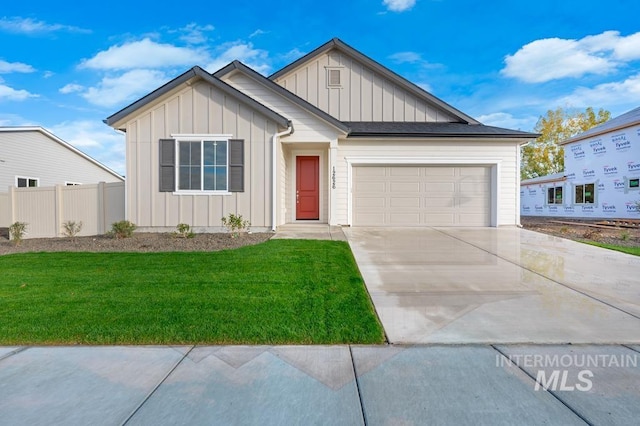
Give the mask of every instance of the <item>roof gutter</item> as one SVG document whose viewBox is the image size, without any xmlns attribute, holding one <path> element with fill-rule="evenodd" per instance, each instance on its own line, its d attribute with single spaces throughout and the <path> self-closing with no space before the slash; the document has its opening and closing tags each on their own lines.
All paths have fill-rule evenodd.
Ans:
<svg viewBox="0 0 640 426">
<path fill-rule="evenodd" d="M 291 122 L 289 122 L 287 129 L 281 132 L 274 134 L 272 138 L 272 224 L 271 231 L 275 232 L 277 225 L 276 220 L 277 222 L 277 145 L 279 138 L 283 136 L 293 134 L 293 126 Z"/>
</svg>

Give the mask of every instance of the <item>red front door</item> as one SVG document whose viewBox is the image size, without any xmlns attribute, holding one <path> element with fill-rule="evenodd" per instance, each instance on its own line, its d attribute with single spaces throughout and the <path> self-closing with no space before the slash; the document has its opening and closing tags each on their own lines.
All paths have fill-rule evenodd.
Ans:
<svg viewBox="0 0 640 426">
<path fill-rule="evenodd" d="M 296 156 L 296 219 L 301 220 L 315 220 L 319 219 L 319 156 Z"/>
</svg>

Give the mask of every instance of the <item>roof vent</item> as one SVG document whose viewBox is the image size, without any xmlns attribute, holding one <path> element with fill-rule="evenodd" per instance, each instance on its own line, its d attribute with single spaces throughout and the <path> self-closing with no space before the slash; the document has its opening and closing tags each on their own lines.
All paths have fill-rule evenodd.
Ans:
<svg viewBox="0 0 640 426">
<path fill-rule="evenodd" d="M 337 68 L 328 68 L 327 71 L 327 86 L 332 88 L 341 87 L 341 69 Z"/>
</svg>

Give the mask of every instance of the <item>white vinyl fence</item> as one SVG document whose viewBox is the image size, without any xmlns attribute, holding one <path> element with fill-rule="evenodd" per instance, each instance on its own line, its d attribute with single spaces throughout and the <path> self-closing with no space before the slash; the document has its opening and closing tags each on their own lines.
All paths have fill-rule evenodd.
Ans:
<svg viewBox="0 0 640 426">
<path fill-rule="evenodd" d="M 111 183 L 101 182 L 97 184 L 70 186 L 59 185 L 52 187 L 22 188 L 9 188 L 9 193 L 0 193 L 0 227 L 6 227 L 15 222 L 27 222 L 26 238 L 58 237 L 63 235 L 63 223 L 71 221 L 83 223 L 82 231 L 77 235 L 83 236 L 100 235 L 105 233 L 111 229 L 111 224 L 118 221 L 124 220 L 125 204 L 125 184 L 121 182 Z"/>
</svg>

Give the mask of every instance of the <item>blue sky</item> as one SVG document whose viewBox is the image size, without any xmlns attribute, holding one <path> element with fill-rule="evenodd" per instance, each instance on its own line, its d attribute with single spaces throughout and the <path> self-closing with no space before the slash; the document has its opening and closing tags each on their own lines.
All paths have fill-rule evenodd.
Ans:
<svg viewBox="0 0 640 426">
<path fill-rule="evenodd" d="M 116 0 L 104 3 L 67 0 L 62 8 L 57 2 L 34 0 L 27 2 L 7 2 L 0 11 L 0 126 L 40 125 L 119 172 L 124 173 L 124 137 L 103 124 L 103 119 L 197 64 L 212 72 L 236 58 L 267 76 L 335 36 L 485 124 L 531 131 L 539 117 L 555 107 L 609 109 L 614 117 L 640 105 L 640 7 L 635 0 L 622 0 L 569 2 L 541 0 L 535 2 L 447 0 L 385 0 L 225 2 L 191 0 L 183 3 L 163 0 L 127 2 Z"/>
</svg>

